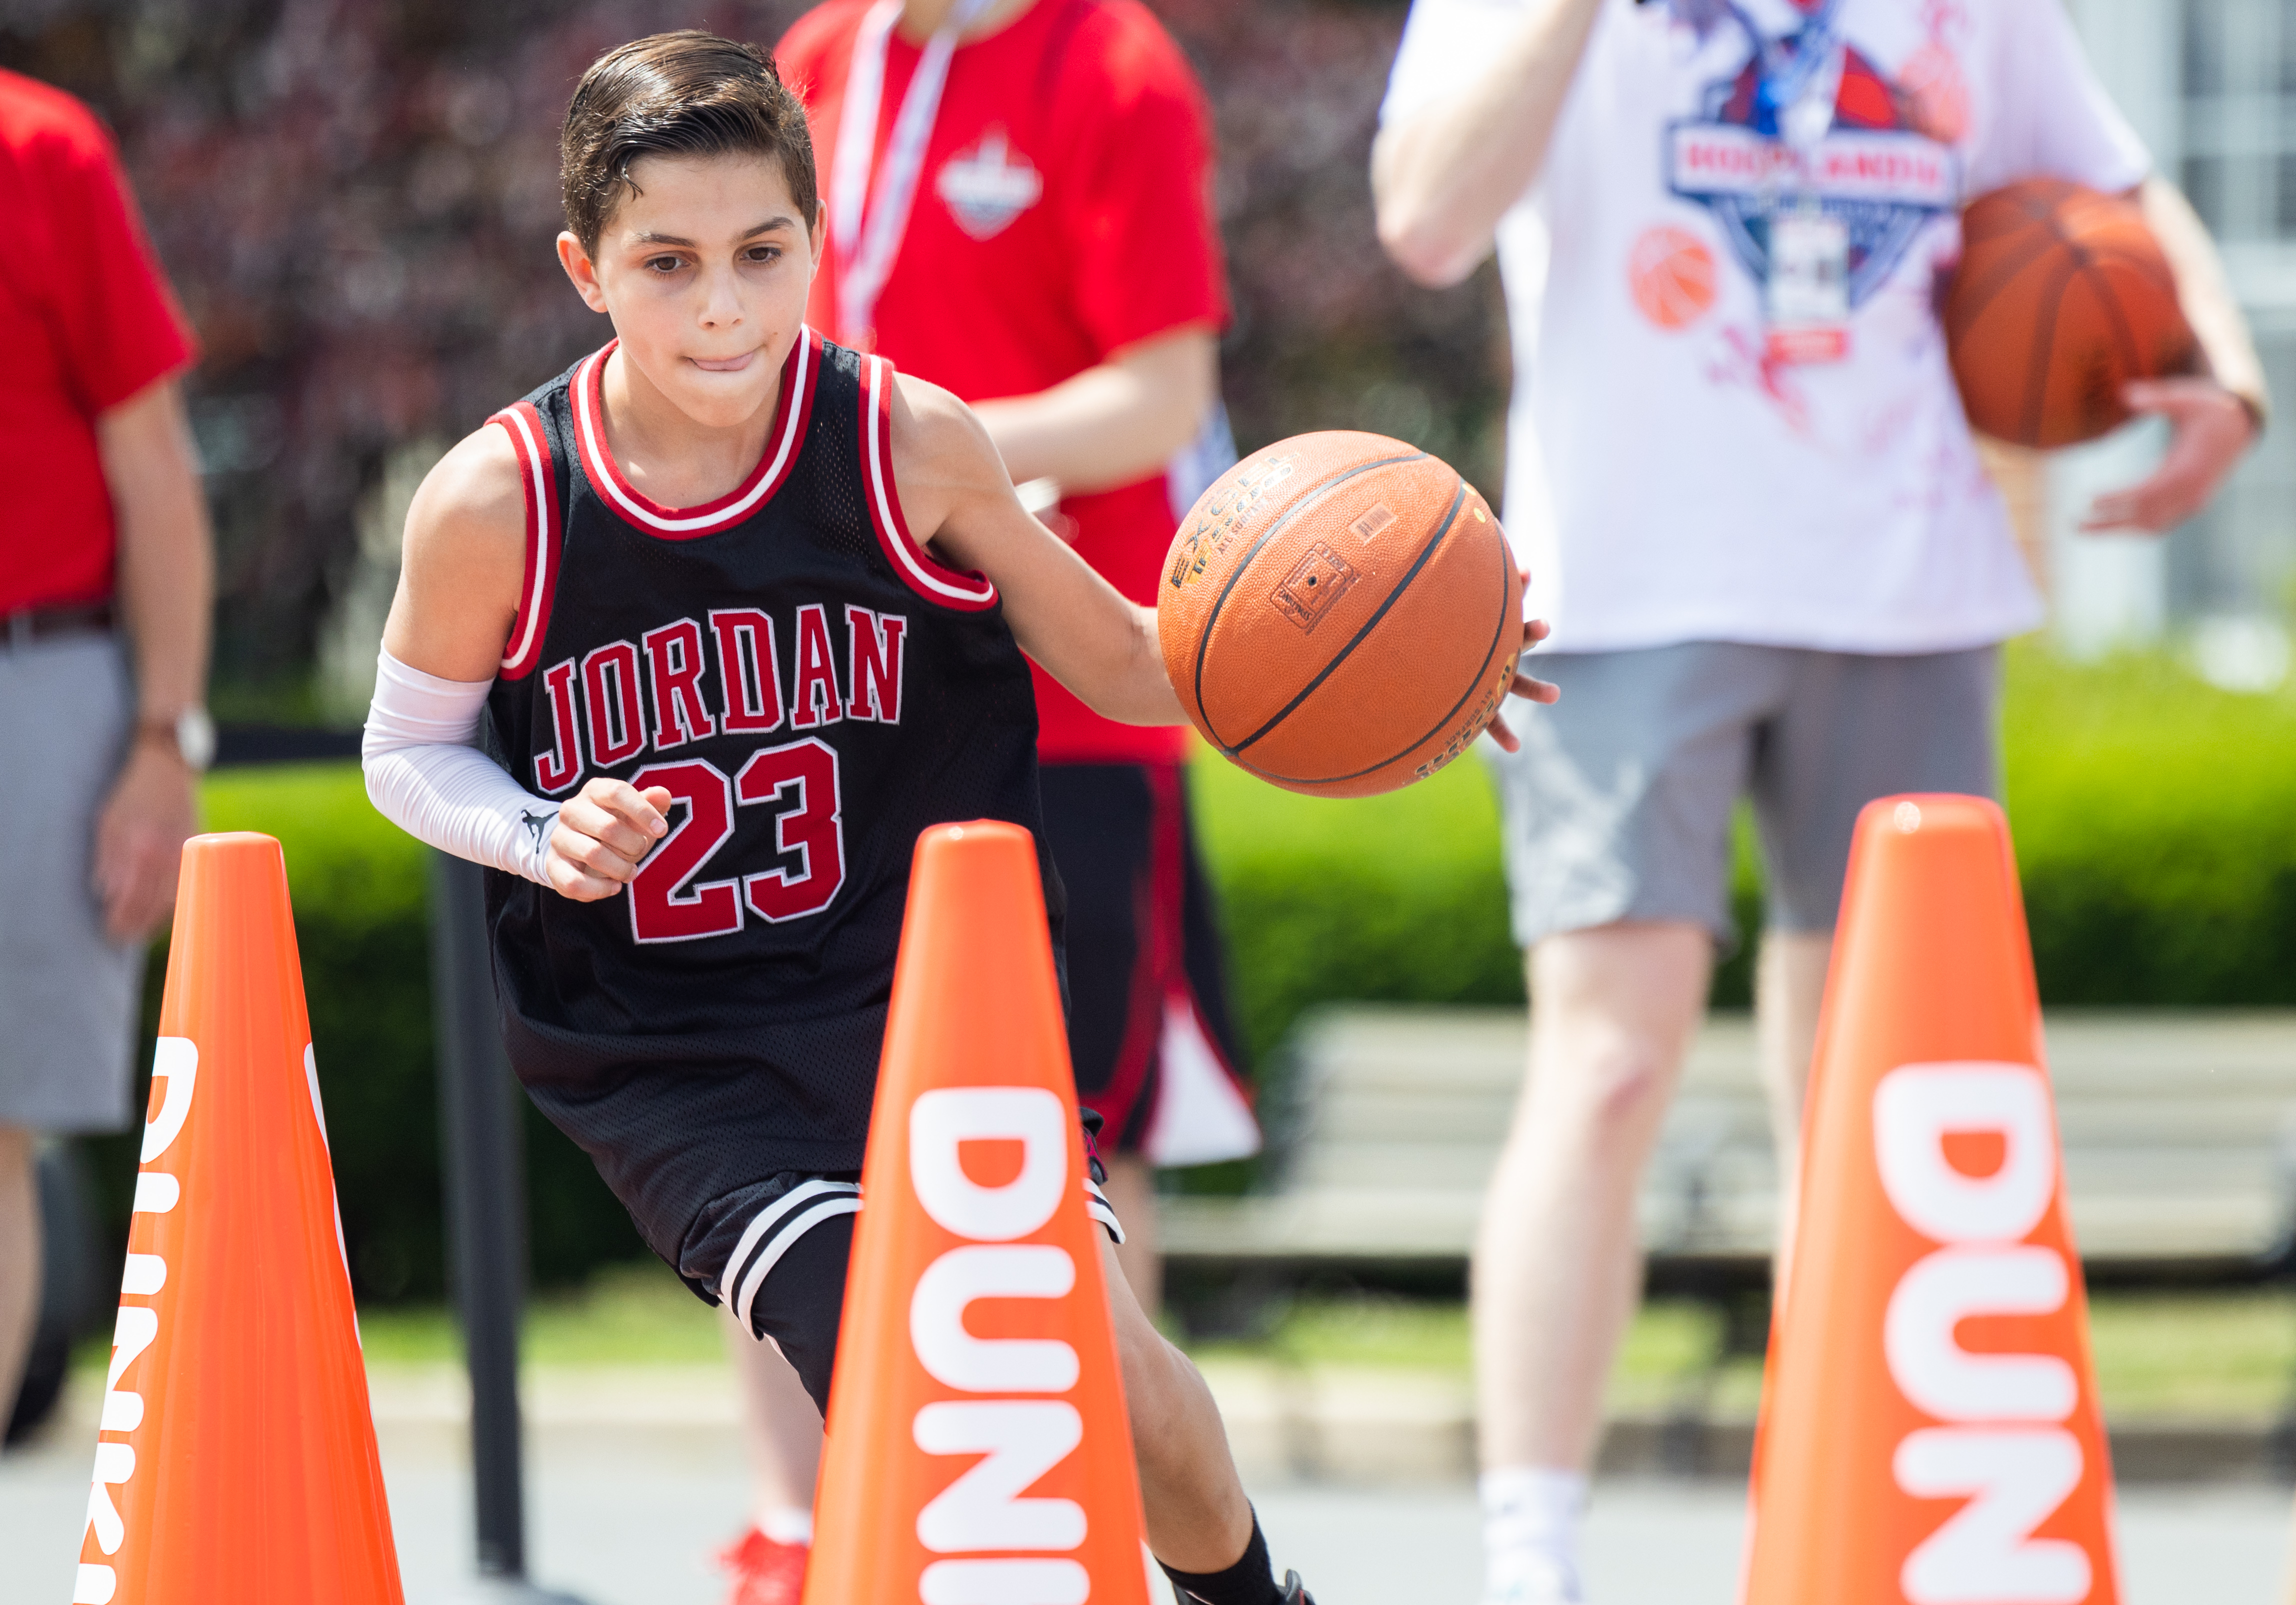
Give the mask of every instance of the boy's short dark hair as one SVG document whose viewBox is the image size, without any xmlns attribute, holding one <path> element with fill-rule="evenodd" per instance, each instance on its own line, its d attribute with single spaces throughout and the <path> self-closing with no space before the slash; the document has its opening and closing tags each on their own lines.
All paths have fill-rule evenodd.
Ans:
<svg viewBox="0 0 2296 1605">
<path fill-rule="evenodd" d="M 637 39 L 606 53 L 584 73 L 570 104 L 562 140 L 562 180 L 568 227 L 592 254 L 624 194 L 637 192 L 627 168 L 644 156 L 757 154 L 777 160 L 808 233 L 815 224 L 818 194 L 809 129 L 801 101 L 783 84 L 771 57 L 757 48 L 693 29 Z"/>
</svg>

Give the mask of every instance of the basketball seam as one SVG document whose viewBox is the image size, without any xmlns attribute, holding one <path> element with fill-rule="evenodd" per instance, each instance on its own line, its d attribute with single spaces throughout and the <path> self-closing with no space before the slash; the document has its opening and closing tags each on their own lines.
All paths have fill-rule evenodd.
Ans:
<svg viewBox="0 0 2296 1605">
<path fill-rule="evenodd" d="M 1222 742 L 1212 727 L 1212 721 L 1203 698 L 1204 665 L 1213 631 L 1229 597 L 1259 553 L 1297 516 L 1347 480 L 1382 467 L 1424 460 L 1428 454 L 1415 450 L 1407 455 L 1383 458 L 1358 464 L 1309 487 L 1251 545 L 1237 561 L 1220 593 L 1208 610 L 1199 637 L 1193 677 L 1193 692 L 1195 708 L 1202 716 L 1204 732 L 1225 754 L 1232 757 L 1236 749 Z"/>
<path fill-rule="evenodd" d="M 2124 309 L 2109 278 L 2101 271 L 2102 263 L 2093 258 L 2083 263 L 2083 276 L 2093 280 L 2092 288 L 2117 336 L 2125 371 L 2133 373 L 2144 367 L 2144 360 L 2137 349 L 2136 332 L 2126 317 Z"/>
<path fill-rule="evenodd" d="M 1980 287 L 1972 287 L 1969 299 L 1960 303 L 1959 324 L 1964 333 L 1972 332 L 1979 320 L 2002 291 L 2013 283 L 2032 260 L 2032 255 L 2027 254 L 2012 259 L 2006 266 L 1996 269 L 1989 282 Z"/>
<path fill-rule="evenodd" d="M 1423 734 L 1378 763 L 1350 774 L 1323 777 L 1282 776 L 1237 759 L 1247 769 L 1267 779 L 1299 783 L 1325 785 L 1340 783 L 1370 774 L 1398 762 L 1443 730 L 1483 683 L 1483 676 L 1507 626 L 1505 565 L 1513 560 L 1512 549 L 1503 537 L 1498 544 L 1502 561 L 1501 614 L 1481 664 L 1468 687 L 1437 723 Z"/>
<path fill-rule="evenodd" d="M 1463 478 L 1455 487 L 1454 500 L 1445 520 L 1413 563 L 1357 633 L 1285 706 L 1258 731 L 1230 750 L 1230 756 L 1235 756 L 1269 733 L 1303 703 L 1342 664 L 1377 626 L 1430 561 L 1460 515 L 1467 488 Z"/>
<path fill-rule="evenodd" d="M 2060 237 L 2072 258 L 2061 271 L 2056 283 L 2046 291 L 2043 299 L 2045 314 L 2037 323 L 2028 360 L 2030 376 L 2026 405 L 2021 416 L 2021 436 L 2028 441 L 2040 438 L 2041 419 L 2046 406 L 2049 370 L 2047 359 L 2054 346 L 2054 332 L 2065 290 L 2087 265 L 2086 254 L 2076 243 Z"/>
<path fill-rule="evenodd" d="M 1968 239 L 1964 225 L 1964 256 L 1975 244 L 1997 248 L 2005 253 L 2011 251 L 2013 235 L 2037 226 L 2063 244 L 2064 237 L 2054 226 L 2051 204 L 2056 196 L 2045 199 L 2031 195 L 2019 195 L 2015 201 L 2022 217 L 2016 225 L 1996 229 L 1974 242 Z M 1961 323 L 1964 331 L 1971 331 L 1993 299 L 2031 262 L 2031 253 L 2014 256 L 2010 266 L 2001 270 L 2001 277 L 1977 294 L 1974 305 L 1966 307 Z"/>
<path fill-rule="evenodd" d="M 2095 247 L 2091 251 L 2091 265 L 2097 267 L 2118 266 L 2136 272 L 2155 287 L 2172 292 L 2176 290 L 2175 277 L 2161 258 L 2116 244 Z"/>
<path fill-rule="evenodd" d="M 1396 598 L 1412 587 L 1412 583 L 1442 545 L 1442 537 L 1451 532 L 1451 526 L 1458 522 L 1458 510 L 1467 504 L 1467 479 L 1461 479 L 1451 494 L 1451 512 L 1444 515 L 1444 520 L 1427 545 L 1419 549 L 1419 556 L 1412 559 L 1412 565 L 1403 571 L 1403 577 L 1396 581 L 1396 587 L 1380 599 L 1380 604 L 1345 645 L 1333 654 L 1329 664 L 1324 664 L 1313 679 L 1300 688 L 1300 692 L 1268 721 L 1230 749 L 1227 754 L 1232 757 L 1262 737 L 1300 710 L 1300 703 L 1316 695 L 1316 688 L 1330 678 L 1336 668 L 1346 661 L 1374 629 L 1377 629 L 1382 618 L 1387 618 L 1387 610 L 1396 605 Z"/>
</svg>

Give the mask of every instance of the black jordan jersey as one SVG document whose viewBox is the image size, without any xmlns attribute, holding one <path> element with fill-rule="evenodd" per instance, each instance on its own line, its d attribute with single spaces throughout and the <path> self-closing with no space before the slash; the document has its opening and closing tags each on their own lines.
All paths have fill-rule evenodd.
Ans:
<svg viewBox="0 0 2296 1605">
<path fill-rule="evenodd" d="M 1039 830 L 1031 678 L 988 581 L 934 564 L 910 540 L 894 488 L 890 437 L 892 366 L 802 332 L 785 363 L 778 412 L 759 463 L 743 485 L 704 507 L 667 509 L 631 487 L 614 463 L 603 427 L 601 381 L 611 345 L 491 420 L 509 432 L 526 480 L 529 541 L 525 592 L 488 705 L 502 759 L 530 790 L 561 800 L 599 774 L 670 791 L 669 830 L 622 895 L 582 904 L 502 872 L 490 872 L 488 907 L 498 992 L 513 1066 L 543 1111 L 589 1151 L 658 1250 L 674 1263 L 697 1208 L 773 1172 L 856 1170 L 861 1164 L 914 842 L 930 824 L 987 816 Z"/>
</svg>

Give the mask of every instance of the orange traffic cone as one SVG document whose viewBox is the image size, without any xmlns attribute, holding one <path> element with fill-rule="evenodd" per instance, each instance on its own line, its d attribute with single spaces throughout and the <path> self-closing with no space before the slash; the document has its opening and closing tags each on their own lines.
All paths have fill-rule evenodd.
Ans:
<svg viewBox="0 0 2296 1605">
<path fill-rule="evenodd" d="M 1139 1491 L 1100 1261 L 1034 841 L 1025 829 L 980 821 L 928 830 L 917 847 L 863 1181 L 865 1198 L 849 1274 L 805 1605 L 1146 1605 Z"/>
<path fill-rule="evenodd" d="M 2005 816 L 1990 800 L 1916 795 L 1872 803 L 1859 819 L 1818 1037 L 1804 1129 L 1803 1189 L 1785 1301 L 1773 1329 L 1756 1456 L 1745 1596 L 1750 1605 L 2113 1605 L 2118 1599 L 2110 1473 L 2090 1356 L 2084 1290 L 2063 1206 L 2058 1143 L 2030 950 Z"/>
<path fill-rule="evenodd" d="M 240 833 L 200 836 L 185 845 L 120 1305 L 75 1593 L 75 1605 L 398 1605 L 402 1598 L 343 1252 L 281 848 L 267 836 Z"/>
</svg>

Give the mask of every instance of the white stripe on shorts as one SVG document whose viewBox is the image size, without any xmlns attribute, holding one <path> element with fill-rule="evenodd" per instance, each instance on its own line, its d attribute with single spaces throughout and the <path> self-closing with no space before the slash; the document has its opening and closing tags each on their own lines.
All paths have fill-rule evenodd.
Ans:
<svg viewBox="0 0 2296 1605">
<path fill-rule="evenodd" d="M 1125 1232 L 1103 1189 L 1087 1175 L 1083 1180 L 1083 1186 L 1088 1196 L 1087 1211 L 1090 1217 L 1103 1227 L 1116 1244 L 1122 1245 L 1126 1240 Z"/>
<path fill-rule="evenodd" d="M 743 1232 L 727 1262 L 719 1287 L 720 1298 L 730 1302 L 734 1297 L 734 1290 L 747 1260 L 765 1235 L 774 1225 L 807 1200 L 824 1194 L 842 1194 L 857 1198 L 860 1189 L 857 1183 L 816 1178 L 801 1183 L 759 1210 Z"/>
<path fill-rule="evenodd" d="M 750 1314 L 758 1288 L 775 1264 L 810 1228 L 839 1215 L 857 1214 L 863 1207 L 859 1196 L 832 1197 L 792 1219 L 785 1229 L 775 1234 L 743 1280 L 735 1314 L 743 1328 L 754 1331 Z"/>
<path fill-rule="evenodd" d="M 720 1298 L 733 1306 L 738 1321 L 750 1331 L 755 1298 L 767 1273 L 804 1233 L 824 1220 L 861 1211 L 860 1188 L 855 1183 L 816 1179 L 805 1182 L 761 1209 L 742 1232 L 719 1283 Z M 1088 1216 L 1103 1227 L 1115 1244 L 1126 1241 L 1125 1231 L 1102 1188 L 1087 1175 L 1082 1179 Z M 798 1206 L 816 1198 L 823 1200 L 791 1217 Z"/>
</svg>

